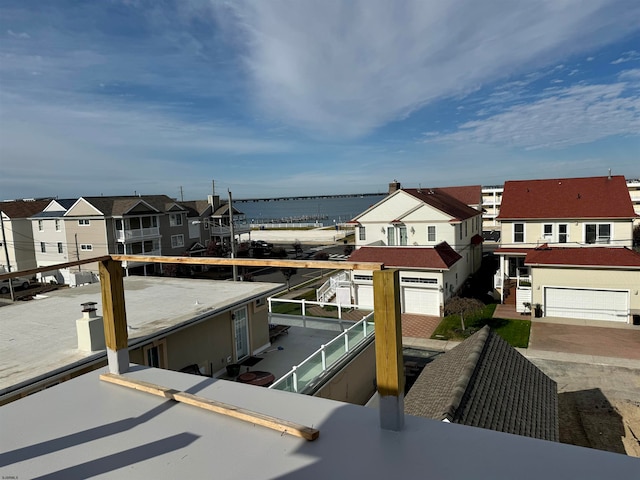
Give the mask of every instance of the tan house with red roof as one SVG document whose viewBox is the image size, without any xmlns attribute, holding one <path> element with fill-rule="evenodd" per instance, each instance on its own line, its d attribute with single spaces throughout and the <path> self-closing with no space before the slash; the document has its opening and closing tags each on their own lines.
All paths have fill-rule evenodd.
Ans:
<svg viewBox="0 0 640 480">
<path fill-rule="evenodd" d="M 582 318 L 596 320 L 631 322 L 634 314 L 640 313 L 640 255 L 631 250 L 633 223 L 636 217 L 624 176 L 595 177 L 506 182 L 499 219 L 502 225 L 501 246 L 496 252 L 501 261 L 494 283 L 503 301 L 515 302 L 517 311 L 528 311 L 528 305 L 539 305 L 538 314 L 551 317 Z"/>
<path fill-rule="evenodd" d="M 479 209 L 481 201 L 481 186 L 422 189 L 400 189 L 399 184 L 395 183 L 391 194 L 350 221 L 356 226 L 356 250 L 350 258 L 355 261 L 371 261 L 382 262 L 386 265 L 401 268 L 401 300 L 403 312 L 434 315 L 440 315 L 445 301 L 460 289 L 468 277 L 480 267 L 482 256 L 482 213 Z M 373 306 L 372 276 L 363 272 L 358 272 L 352 277 L 354 303 L 364 306 Z"/>
</svg>

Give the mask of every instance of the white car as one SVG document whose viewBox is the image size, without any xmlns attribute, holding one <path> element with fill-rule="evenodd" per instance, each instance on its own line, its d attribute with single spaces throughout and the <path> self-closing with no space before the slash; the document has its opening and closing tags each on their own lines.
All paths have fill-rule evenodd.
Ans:
<svg viewBox="0 0 640 480">
<path fill-rule="evenodd" d="M 14 289 L 19 288 L 26 289 L 30 287 L 30 282 L 28 278 L 24 277 L 16 277 L 11 279 L 11 282 Z M 0 282 L 0 294 L 5 294 L 9 292 L 9 279 L 5 279 Z"/>
</svg>

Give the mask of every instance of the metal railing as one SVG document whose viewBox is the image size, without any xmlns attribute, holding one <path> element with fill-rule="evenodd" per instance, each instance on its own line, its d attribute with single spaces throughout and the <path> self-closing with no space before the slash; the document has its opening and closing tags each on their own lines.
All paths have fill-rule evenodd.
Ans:
<svg viewBox="0 0 640 480">
<path fill-rule="evenodd" d="M 339 322 L 343 320 L 343 312 L 346 310 L 351 310 L 355 308 L 361 308 L 361 306 L 354 304 L 345 304 L 325 302 L 321 302 L 302 299 L 289 299 L 285 298 L 269 297 L 268 299 L 268 313 L 270 318 L 274 316 L 287 316 L 295 318 L 300 317 L 302 322 L 299 326 L 307 327 L 306 320 L 309 318 L 313 320 L 324 319 L 329 321 L 333 318 L 337 319 Z M 337 316 L 335 317 L 319 317 L 316 315 L 308 315 L 308 306 L 331 307 L 335 307 Z M 301 313 L 281 313 L 273 311 L 273 306 L 278 303 L 287 304 L 299 304 L 301 309 Z"/>
<path fill-rule="evenodd" d="M 301 392 L 334 366 L 343 360 L 359 346 L 374 336 L 373 312 L 372 312 L 329 342 L 323 345 L 306 359 L 298 365 L 293 367 L 289 372 L 272 384 L 269 388 L 297 393 Z"/>
</svg>

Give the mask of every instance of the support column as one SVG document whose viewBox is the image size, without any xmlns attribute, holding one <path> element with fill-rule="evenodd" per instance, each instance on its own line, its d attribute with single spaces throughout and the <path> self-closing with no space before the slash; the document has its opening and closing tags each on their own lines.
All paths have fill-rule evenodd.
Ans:
<svg viewBox="0 0 640 480">
<path fill-rule="evenodd" d="M 380 399 L 380 424 L 382 429 L 397 431 L 402 430 L 404 425 L 404 371 L 402 349 L 402 338 L 399 273 L 398 269 L 373 271 L 374 303 L 375 341 L 376 349 L 376 370 L 377 388 Z"/>
<path fill-rule="evenodd" d="M 99 262 L 99 275 L 101 284 L 105 338 L 110 373 L 122 374 L 129 370 L 129 362 L 128 339 L 124 293 L 122 262 L 111 260 Z"/>
</svg>

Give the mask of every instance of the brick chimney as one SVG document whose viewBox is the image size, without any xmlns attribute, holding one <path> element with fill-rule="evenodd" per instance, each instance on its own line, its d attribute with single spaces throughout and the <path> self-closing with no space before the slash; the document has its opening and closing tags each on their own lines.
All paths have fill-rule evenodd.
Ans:
<svg viewBox="0 0 640 480">
<path fill-rule="evenodd" d="M 394 179 L 393 182 L 389 183 L 389 187 L 388 194 L 391 194 L 396 191 L 400 189 L 401 189 L 401 183 Z"/>
</svg>

